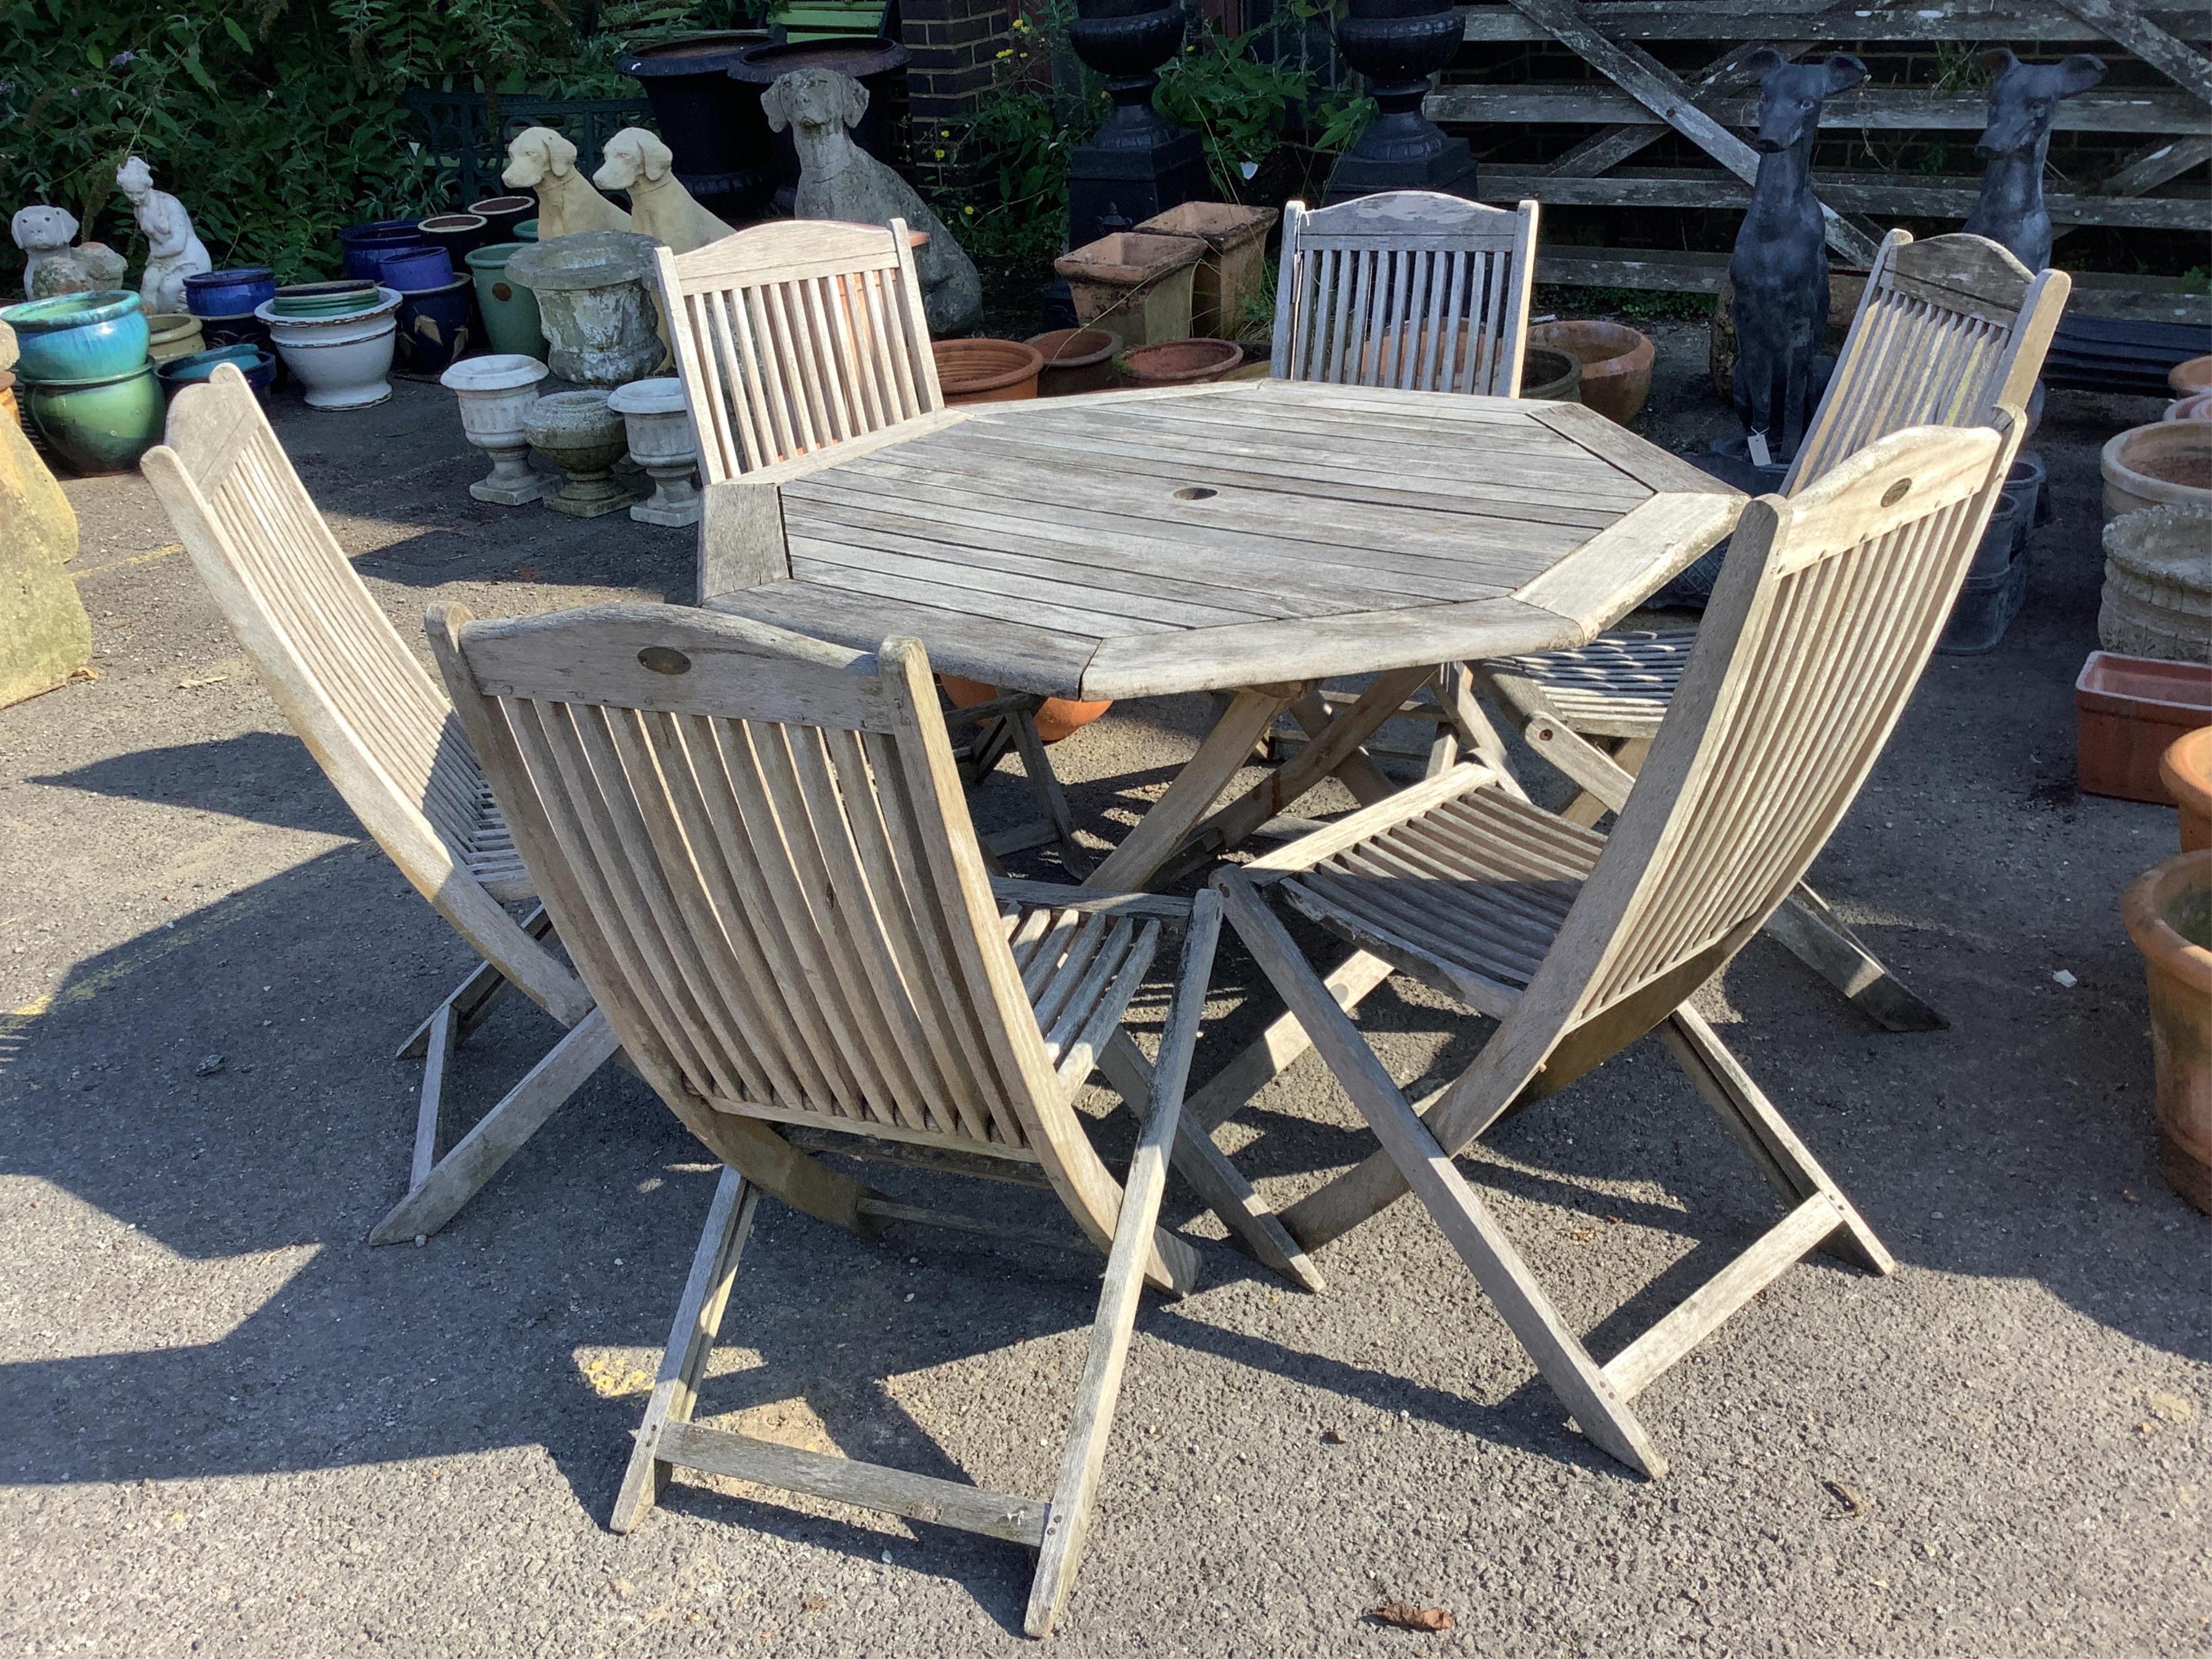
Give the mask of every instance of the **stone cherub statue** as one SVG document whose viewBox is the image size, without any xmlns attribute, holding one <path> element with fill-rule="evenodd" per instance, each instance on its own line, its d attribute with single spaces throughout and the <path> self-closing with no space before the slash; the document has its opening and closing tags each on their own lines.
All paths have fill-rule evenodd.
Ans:
<svg viewBox="0 0 2212 1659">
<path fill-rule="evenodd" d="M 175 196 L 154 189 L 152 175 L 144 161 L 134 155 L 117 171 L 116 183 L 133 204 L 137 223 L 148 241 L 148 255 L 141 283 L 142 301 L 146 313 L 179 313 L 185 311 L 185 277 L 212 270 L 210 255 L 193 230 L 190 217 Z"/>
<path fill-rule="evenodd" d="M 972 261 L 906 180 L 855 143 L 849 130 L 861 120 L 870 95 L 858 80 L 824 68 L 804 68 L 779 77 L 762 96 L 762 106 L 772 131 L 791 128 L 801 168 L 794 206 L 795 217 L 885 224 L 896 216 L 929 237 L 915 258 L 930 332 L 939 337 L 966 333 L 981 319 L 981 281 Z"/>
</svg>

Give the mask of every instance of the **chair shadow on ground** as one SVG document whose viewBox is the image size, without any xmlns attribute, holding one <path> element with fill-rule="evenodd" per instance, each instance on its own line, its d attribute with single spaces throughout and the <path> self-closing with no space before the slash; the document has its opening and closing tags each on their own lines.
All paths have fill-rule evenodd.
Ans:
<svg viewBox="0 0 2212 1659">
<path fill-rule="evenodd" d="M 459 945 L 368 843 L 344 846 L 78 965 L 42 1012 L 10 1018 L 0 1044 L 0 1173 L 46 1183 L 99 1214 L 18 1206 L 1 1227 L 62 1231 L 72 1248 L 35 1290 L 57 1330 L 18 1340 L 66 1351 L 0 1365 L 0 1480 L 19 1484 L 218 1476 L 323 1468 L 543 1444 L 587 1513 L 604 1520 L 642 1398 L 604 1399 L 581 1374 L 580 1350 L 659 1350 L 708 1197 L 699 1149 L 640 1084 L 608 1067 L 428 1248 L 370 1251 L 361 1241 L 403 1186 L 419 1069 L 392 1055 L 416 1020 L 470 966 Z M 1790 1117 L 1908 1263 L 1964 1274 L 2034 1277 L 2088 1318 L 2191 1359 L 2212 1359 L 2207 1333 L 2115 1284 L 2106 1252 L 2113 1243 L 2190 1273 L 2149 1206 L 2110 1217 L 2093 1242 L 2061 1231 L 2033 1265 L 1982 1236 L 1890 1225 L 1933 1208 L 1999 1213 L 2025 1188 L 2057 1202 L 2114 1175 L 2138 1139 L 2125 1097 L 1983 1164 L 1959 1163 L 1949 1129 L 1905 1113 L 1867 1122 L 1856 1055 L 1873 1041 L 1856 1017 L 1763 944 L 1731 969 L 1728 992 L 1751 1031 L 1773 1021 L 1790 1045 L 1745 1057 L 1771 1090 L 1788 1075 L 1814 1086 L 1786 1098 Z M 860 1242 L 770 1205 L 750 1254 L 725 1340 L 760 1351 L 763 1365 L 712 1382 L 709 1412 L 806 1395 L 818 1377 L 847 1376 L 853 1451 L 961 1478 L 883 1382 L 1086 1328 L 1095 1310 L 1096 1268 L 908 1232 Z M 1656 1178 L 1683 1201 L 1692 1234 L 1734 1238 L 1759 1218 L 1761 1187 L 1732 1152 L 1707 1159 L 1687 1127 L 1711 1118 L 1649 1042 L 1496 1130 L 1470 1172 L 1521 1197 L 1559 1201 L 1577 1181 Z M 1224 1244 L 1209 1243 L 1198 1298 L 1140 1316 L 1139 1340 L 1156 1339 L 1551 1458 L 1598 1457 L 1559 1430 L 1559 1412 L 1534 1382 L 1494 1404 L 1208 1322 L 1206 1291 L 1261 1273 Z M 189 749 L 92 766 L 43 781 L 330 827 L 343 811 L 288 738 L 232 739 L 254 785 L 243 800 L 199 794 Z M 1340 1094 L 1326 1122 L 1257 1107 L 1258 1139 L 1238 1155 L 1270 1187 L 1297 1191 L 1366 1150 Z M 552 1039 L 550 1020 L 512 998 L 461 1053 L 453 1098 L 460 1121 L 489 1104 Z M 1028 1571 L 1019 1553 L 933 1534 L 907 1559 L 968 1584 L 1001 1620 L 1017 1620 Z M 878 1547 L 881 1535 L 839 1520 L 678 1486 L 671 1506 L 846 1551 Z M 1481 1034 L 1443 1011 L 1381 992 L 1365 1018 L 1443 1036 L 1434 1075 L 1455 1074 Z M 1988 1133 L 2009 1104 L 2001 1078 L 1948 1109 Z M 1249 998 L 1257 984 L 1249 959 L 1225 937 L 1216 994 Z M 1053 1212 L 1041 1194 L 981 1198 L 959 1182 L 960 1206 L 1014 1204 L 1034 1225 Z M 927 1322 L 892 1312 L 905 1274 L 945 1309 Z M 1699 1275 L 1692 1251 L 1615 1318 Z M 1036 1389 L 1036 1421 L 1058 1425 L 1073 1382 Z M 1195 1206 L 1176 1182 L 1165 1219 L 1189 1227 Z M 1679 1227 L 1673 1213 L 1624 1217 Z"/>
<path fill-rule="evenodd" d="M 217 812 L 287 830 L 344 835 L 359 834 L 359 825 L 301 741 L 289 732 L 256 731 L 212 741 L 138 750 L 88 763 L 67 772 L 31 776 L 30 784 Z"/>
</svg>

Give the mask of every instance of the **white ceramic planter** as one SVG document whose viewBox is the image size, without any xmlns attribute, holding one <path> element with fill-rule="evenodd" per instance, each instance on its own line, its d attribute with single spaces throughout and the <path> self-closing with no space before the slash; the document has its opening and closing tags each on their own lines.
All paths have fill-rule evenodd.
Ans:
<svg viewBox="0 0 2212 1659">
<path fill-rule="evenodd" d="M 379 286 L 377 305 L 331 317 L 299 318 L 276 315 L 272 300 L 256 307 L 255 315 L 269 326 L 271 342 L 288 370 L 299 380 L 310 406 L 325 410 L 358 409 L 382 403 L 392 395 L 387 380 L 393 357 L 397 311 L 403 297 L 397 290 Z"/>
<path fill-rule="evenodd" d="M 452 366 L 441 376 L 441 383 L 456 393 L 465 440 L 490 456 L 493 471 L 469 488 L 473 498 L 494 504 L 517 506 L 541 499 L 546 492 L 547 482 L 529 465 L 525 419 L 549 370 L 544 363 L 523 355 L 498 355 L 465 360 Z"/>
<path fill-rule="evenodd" d="M 561 471 L 565 480 L 560 490 L 544 498 L 549 508 L 580 518 L 595 517 L 621 510 L 635 498 L 611 477 L 611 468 L 626 453 L 624 419 L 609 408 L 607 392 L 586 390 L 560 392 L 538 398 L 526 411 L 524 427 L 530 446 Z"/>
<path fill-rule="evenodd" d="M 630 517 L 638 521 L 678 527 L 696 525 L 701 516 L 701 500 L 695 480 L 698 446 L 680 380 L 670 377 L 633 381 L 609 395 L 608 406 L 625 418 L 629 456 L 654 480 L 654 493 L 649 500 L 630 507 Z"/>
</svg>

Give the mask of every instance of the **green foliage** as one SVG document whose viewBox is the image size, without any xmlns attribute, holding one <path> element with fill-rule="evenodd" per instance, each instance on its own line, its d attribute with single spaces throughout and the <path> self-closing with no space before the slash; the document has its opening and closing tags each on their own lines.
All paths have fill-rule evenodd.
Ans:
<svg viewBox="0 0 2212 1659">
<path fill-rule="evenodd" d="M 635 88 L 613 65 L 625 46 L 740 20 L 745 0 L 687 5 L 644 0 L 604 7 L 591 0 L 255 0 L 234 8 L 170 8 L 148 0 L 0 0 L 0 30 L 10 45 L 0 73 L 0 189 L 6 208 L 49 201 L 76 214 L 87 238 L 106 240 L 136 260 L 143 251 L 112 174 L 130 152 L 144 156 L 159 186 L 179 197 L 216 264 L 267 263 L 286 281 L 333 272 L 336 229 L 349 222 L 433 209 L 427 162 L 414 150 L 398 93 L 411 83 L 574 96 L 624 95 Z"/>
<path fill-rule="evenodd" d="M 1707 322 L 1712 315 L 1717 300 L 1712 294 L 1601 287 L 1572 287 L 1540 283 L 1533 293 L 1533 310 L 1535 314 L 1553 313 L 1564 318 L 1610 318 L 1634 324 L 1664 322 Z"/>
<path fill-rule="evenodd" d="M 1263 60 L 1252 49 L 1264 31 L 1258 27 L 1232 38 L 1210 22 L 1200 43 L 1187 46 L 1182 57 L 1164 67 L 1153 106 L 1169 118 L 1200 132 L 1212 178 L 1223 200 L 1241 202 L 1248 182 L 1285 139 L 1285 128 L 1292 123 L 1315 131 L 1314 147 L 1330 153 L 1349 149 L 1376 113 L 1372 100 L 1353 96 L 1347 84 L 1319 94 L 1314 76 L 1303 63 Z M 1302 22 L 1328 13 L 1331 4 L 1306 0 L 1287 0 L 1285 14 Z"/>
</svg>

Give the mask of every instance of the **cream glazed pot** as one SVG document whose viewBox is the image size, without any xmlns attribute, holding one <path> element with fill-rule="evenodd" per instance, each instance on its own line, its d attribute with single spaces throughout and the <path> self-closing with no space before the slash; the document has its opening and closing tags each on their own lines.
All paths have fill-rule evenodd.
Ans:
<svg viewBox="0 0 2212 1659">
<path fill-rule="evenodd" d="M 403 296 L 396 290 L 379 285 L 374 306 L 332 316 L 305 317 L 279 315 L 272 301 L 260 304 L 253 314 L 269 327 L 271 341 L 287 368 L 302 385 L 307 404 L 323 410 L 364 408 L 382 403 L 392 396 L 387 377 L 392 362 L 397 326 L 395 315 Z"/>
<path fill-rule="evenodd" d="M 671 526 L 690 526 L 700 521 L 702 505 L 696 483 L 697 441 L 681 383 L 678 379 L 665 377 L 636 380 L 616 390 L 608 398 L 608 406 L 625 417 L 629 456 L 653 478 L 655 488 L 652 498 L 630 507 L 630 516 L 636 521 Z"/>
</svg>

